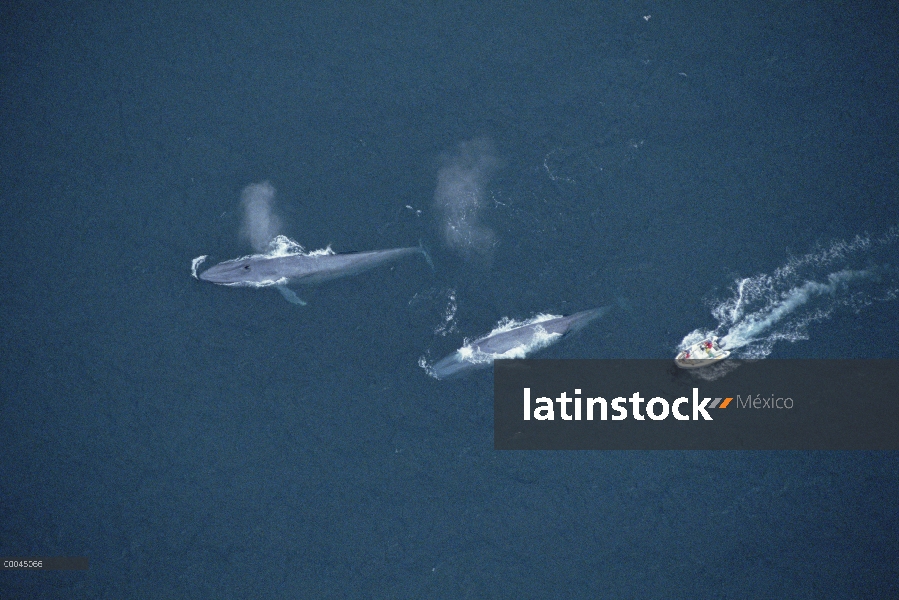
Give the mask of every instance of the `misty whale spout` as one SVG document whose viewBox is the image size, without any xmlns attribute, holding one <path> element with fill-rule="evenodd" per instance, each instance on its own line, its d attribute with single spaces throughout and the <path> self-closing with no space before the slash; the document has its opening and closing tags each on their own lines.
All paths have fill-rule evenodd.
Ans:
<svg viewBox="0 0 899 600">
<path fill-rule="evenodd" d="M 469 343 L 426 369 L 429 374 L 438 379 L 446 379 L 474 369 L 490 367 L 496 359 L 513 359 L 524 358 L 531 353 L 558 342 L 565 335 L 580 330 L 609 311 L 611 307 L 601 307 L 565 316 L 541 315 L 523 323 L 512 321 L 501 324 L 489 334 Z"/>
</svg>

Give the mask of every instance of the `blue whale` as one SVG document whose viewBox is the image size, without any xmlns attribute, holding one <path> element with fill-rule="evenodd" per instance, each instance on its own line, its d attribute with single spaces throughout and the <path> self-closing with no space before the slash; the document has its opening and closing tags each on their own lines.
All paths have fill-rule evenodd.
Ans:
<svg viewBox="0 0 899 600">
<path fill-rule="evenodd" d="M 306 304 L 287 286 L 291 284 L 312 285 L 358 274 L 411 255 L 422 255 L 431 266 L 430 258 L 422 246 L 399 248 L 349 253 L 337 253 L 327 250 L 305 253 L 301 252 L 258 254 L 225 261 L 210 267 L 197 276 L 201 280 L 220 285 L 236 287 L 276 287 L 286 299 L 295 304 Z"/>
<path fill-rule="evenodd" d="M 567 316 L 539 317 L 523 324 L 509 328 L 502 328 L 470 343 L 437 362 L 428 369 L 429 374 L 438 379 L 450 378 L 472 370 L 491 366 L 496 358 L 522 358 L 533 352 L 558 342 L 565 335 L 579 330 L 607 313 L 611 307 L 606 306 L 580 312 Z"/>
</svg>

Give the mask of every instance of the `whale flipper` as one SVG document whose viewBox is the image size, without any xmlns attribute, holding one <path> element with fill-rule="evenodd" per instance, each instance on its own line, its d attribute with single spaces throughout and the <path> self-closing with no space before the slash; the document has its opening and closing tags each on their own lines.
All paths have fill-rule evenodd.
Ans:
<svg viewBox="0 0 899 600">
<path fill-rule="evenodd" d="M 283 297 L 289 302 L 296 305 L 302 306 L 306 306 L 308 304 L 298 297 L 296 293 L 285 285 L 278 285 L 276 287 Z"/>
</svg>

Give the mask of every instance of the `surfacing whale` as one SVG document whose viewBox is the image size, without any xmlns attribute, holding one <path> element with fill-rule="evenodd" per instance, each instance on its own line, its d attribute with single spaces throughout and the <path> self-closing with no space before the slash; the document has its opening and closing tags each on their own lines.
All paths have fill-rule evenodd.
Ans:
<svg viewBox="0 0 899 600">
<path fill-rule="evenodd" d="M 288 286 L 292 284 L 311 285 L 358 274 L 410 255 L 421 254 L 431 266 L 431 259 L 423 247 L 409 247 L 350 253 L 334 253 L 330 248 L 307 253 L 296 243 L 283 236 L 278 236 L 272 243 L 273 250 L 269 253 L 252 255 L 221 262 L 196 275 L 199 279 L 223 286 L 260 288 L 276 287 L 289 302 L 306 305 Z M 194 271 L 200 265 L 195 258 Z"/>
<path fill-rule="evenodd" d="M 469 343 L 426 369 L 429 374 L 438 379 L 446 379 L 472 370 L 492 366 L 494 359 L 524 358 L 531 353 L 556 343 L 569 333 L 580 330 L 591 322 L 607 313 L 611 307 L 606 306 L 580 312 L 567 316 L 541 315 L 523 323 L 514 323 L 499 326 L 488 335 Z"/>
</svg>

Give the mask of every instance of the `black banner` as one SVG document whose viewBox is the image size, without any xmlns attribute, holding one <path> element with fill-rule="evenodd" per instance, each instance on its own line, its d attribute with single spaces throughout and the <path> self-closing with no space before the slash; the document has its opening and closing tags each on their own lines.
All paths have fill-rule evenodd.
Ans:
<svg viewBox="0 0 899 600">
<path fill-rule="evenodd" d="M 563 449 L 622 450 L 638 449 L 759 450 L 899 450 L 899 360 L 727 360 L 699 369 L 683 370 L 668 360 L 497 360 L 494 366 L 495 448 L 508 450 Z"/>
</svg>

